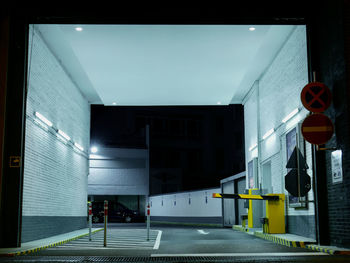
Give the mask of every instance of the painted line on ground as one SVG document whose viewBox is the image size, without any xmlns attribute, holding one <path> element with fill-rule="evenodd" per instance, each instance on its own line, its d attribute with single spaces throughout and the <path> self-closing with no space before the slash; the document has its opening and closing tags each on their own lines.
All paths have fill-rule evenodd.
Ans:
<svg viewBox="0 0 350 263">
<path fill-rule="evenodd" d="M 308 245 L 305 247 L 314 251 L 317 251 L 327 253 L 333 255 L 350 255 L 350 250 L 348 249 L 340 249 L 334 248 L 336 249 L 326 247 L 322 247 L 317 245 Z"/>
<path fill-rule="evenodd" d="M 0 257 L 10 257 L 24 255 L 37 252 L 41 250 L 50 248 L 55 247 L 60 245 L 89 235 L 89 233 L 87 233 L 81 235 L 64 240 L 59 241 L 51 243 L 47 245 L 42 245 L 32 248 L 24 249 L 19 251 L 13 252 L 9 252 L 2 253 L 1 252 Z M 99 229 L 92 231 L 92 234 L 96 233 L 104 229 L 102 228 L 103 229 Z"/>
<path fill-rule="evenodd" d="M 201 234 L 205 235 L 209 234 L 209 232 L 205 232 L 204 230 L 196 230 Z"/>
<path fill-rule="evenodd" d="M 295 241 L 279 237 L 270 234 L 258 232 L 254 232 L 254 234 L 255 236 L 266 240 L 271 241 L 277 244 L 284 245 L 290 247 L 294 247 L 307 248 L 307 245 L 314 243 L 310 241 Z M 325 251 L 320 251 L 323 252 Z"/>
<path fill-rule="evenodd" d="M 329 254 L 330 255 L 350 255 L 350 249 L 335 248 L 323 247 L 312 243 L 314 243 L 315 242 L 303 241 L 296 241 L 290 240 L 283 238 L 277 237 L 273 235 L 265 233 L 259 232 L 254 231 L 253 234 L 257 237 L 270 241 L 274 243 L 290 247 L 298 247 L 320 252 Z M 236 225 L 232 227 L 235 231 L 236 230 L 248 233 L 249 229 L 238 225 Z"/>
<path fill-rule="evenodd" d="M 160 230 L 158 230 L 158 234 L 156 239 L 155 244 L 153 248 L 154 249 L 159 249 L 161 239 L 162 233 L 162 231 Z"/>
<path fill-rule="evenodd" d="M 123 249 L 134 250 L 151 250 L 152 248 L 152 246 L 147 247 L 141 246 L 143 247 L 136 247 L 138 248 L 126 246 L 120 247 L 122 246 L 114 247 L 108 247 L 108 245 L 107 243 L 107 247 L 91 247 L 87 246 L 83 247 L 68 247 L 70 248 L 65 247 L 61 247 L 60 250 L 64 250 L 65 248 L 70 251 L 77 250 L 75 251 L 86 250 L 92 251 L 95 250 L 119 250 Z"/>
</svg>

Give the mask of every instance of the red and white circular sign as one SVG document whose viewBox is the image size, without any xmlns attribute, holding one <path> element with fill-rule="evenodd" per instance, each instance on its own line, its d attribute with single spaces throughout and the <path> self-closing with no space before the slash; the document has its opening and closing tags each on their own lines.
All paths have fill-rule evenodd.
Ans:
<svg viewBox="0 0 350 263">
<path fill-rule="evenodd" d="M 329 117 L 323 114 L 319 113 L 314 113 L 316 114 L 312 114 L 305 118 L 302 124 L 301 130 L 302 134 L 306 141 L 307 141 L 312 144 L 319 145 L 324 144 L 329 140 L 330 140 L 334 132 L 334 127 L 332 122 Z"/>
<path fill-rule="evenodd" d="M 301 101 L 304 107 L 310 111 L 316 113 L 323 112 L 331 105 L 332 97 L 330 89 L 324 84 L 320 82 L 311 82 L 304 87 L 301 93 Z"/>
</svg>

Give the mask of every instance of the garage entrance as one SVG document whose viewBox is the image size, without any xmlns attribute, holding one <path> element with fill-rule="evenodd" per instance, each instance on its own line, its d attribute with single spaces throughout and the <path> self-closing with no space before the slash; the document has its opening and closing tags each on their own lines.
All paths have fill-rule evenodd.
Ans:
<svg viewBox="0 0 350 263">
<path fill-rule="evenodd" d="M 288 141 L 289 133 L 296 128 L 296 140 L 302 141 L 297 125 L 307 113 L 301 106 L 297 95 L 308 80 L 308 63 L 305 25 L 128 25 L 58 24 L 33 24 L 29 28 L 28 51 L 28 93 L 26 99 L 26 123 L 23 180 L 23 203 L 21 207 L 21 238 L 22 242 L 38 239 L 62 232 L 67 232 L 86 226 L 86 204 L 88 197 L 88 186 L 90 151 L 90 105 L 97 104 L 108 106 L 143 105 L 217 105 L 244 104 L 245 128 L 245 162 L 247 183 L 246 188 L 262 188 L 268 183 L 267 192 L 284 193 L 284 178 L 287 147 L 291 147 Z M 312 229 L 307 237 L 315 237 L 314 205 L 291 198 L 286 207 L 290 233 L 305 233 L 304 229 Z M 303 142 L 305 159 L 311 164 L 311 146 Z M 281 121 L 296 109 L 296 114 L 285 122 Z M 160 206 L 157 216 L 168 216 Z M 313 200 L 313 194 L 311 190 L 306 200 Z M 255 166 L 250 164 L 256 157 L 258 161 Z M 144 56 L 153 52 L 151 57 Z M 143 193 L 147 198 L 150 193 Z"/>
</svg>

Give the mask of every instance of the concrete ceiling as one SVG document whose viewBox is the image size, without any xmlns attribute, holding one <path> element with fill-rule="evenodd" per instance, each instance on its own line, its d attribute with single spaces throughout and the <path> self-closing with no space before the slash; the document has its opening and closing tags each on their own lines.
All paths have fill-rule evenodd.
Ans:
<svg viewBox="0 0 350 263">
<path fill-rule="evenodd" d="M 267 68 L 295 27 L 290 25 L 161 25 L 40 25 L 33 26 L 38 29 L 50 48 L 66 69 L 89 101 L 94 104 L 115 105 L 138 105 L 143 106 L 166 105 L 226 105 L 241 102 L 253 84 Z M 77 26 L 82 27 L 82 31 L 75 30 Z M 248 29 L 255 26 L 254 32 Z"/>
</svg>

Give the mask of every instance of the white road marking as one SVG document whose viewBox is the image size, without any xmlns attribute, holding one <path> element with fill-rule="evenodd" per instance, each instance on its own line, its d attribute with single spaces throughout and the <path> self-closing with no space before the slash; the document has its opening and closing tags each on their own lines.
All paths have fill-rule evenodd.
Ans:
<svg viewBox="0 0 350 263">
<path fill-rule="evenodd" d="M 235 257 L 248 257 L 263 256 L 272 257 L 276 256 L 280 257 L 286 256 L 284 257 L 301 256 L 321 256 L 323 255 L 328 256 L 331 254 L 320 252 L 296 252 L 294 253 L 288 252 L 284 253 L 213 253 L 193 254 L 151 254 L 151 257 L 194 257 L 211 256 L 216 257 L 220 256 Z"/>
<path fill-rule="evenodd" d="M 204 230 L 197 230 L 200 234 L 204 234 L 205 235 L 209 234 L 209 232 L 205 232 Z"/>
<path fill-rule="evenodd" d="M 103 247 L 103 231 L 101 231 L 92 235 L 92 241 L 89 241 L 88 235 L 83 237 L 69 242 L 58 245 L 54 247 L 47 248 L 47 250 L 54 250 L 65 249 L 70 250 L 93 249 L 139 249 L 143 250 L 146 249 L 150 250 L 159 248 L 161 234 L 159 230 L 150 230 L 149 241 L 146 240 L 146 229 L 138 230 L 140 229 L 108 229 L 109 232 L 107 236 L 107 247 Z"/>
<path fill-rule="evenodd" d="M 160 243 L 162 232 L 163 231 L 158 230 L 158 234 L 156 239 L 155 244 L 153 248 L 154 249 L 159 249 Z"/>
</svg>

